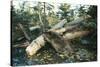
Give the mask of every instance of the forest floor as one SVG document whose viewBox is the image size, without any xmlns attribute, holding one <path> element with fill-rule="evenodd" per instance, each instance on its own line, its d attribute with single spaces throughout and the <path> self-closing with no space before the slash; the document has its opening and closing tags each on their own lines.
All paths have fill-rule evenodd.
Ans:
<svg viewBox="0 0 100 67">
<path fill-rule="evenodd" d="M 81 44 L 73 44 L 77 46 L 76 48 L 74 45 L 75 53 L 75 54 L 68 56 L 67 57 L 62 54 L 57 53 L 49 43 L 46 43 L 46 46 L 45 46 L 38 51 L 37 54 L 36 54 L 33 56 L 29 58 L 28 58 L 25 51 L 25 48 L 12 48 L 12 60 L 11 58 L 12 62 L 12 65 L 15 66 L 21 66 L 30 65 L 34 65 L 49 64 L 56 64 L 60 63 L 58 64 L 65 63 L 70 63 L 85 62 L 96 61 L 97 59 L 97 54 L 96 50 L 94 51 L 95 50 L 90 51 L 90 50 L 85 48 L 82 46 L 79 45 Z M 20 44 L 21 46 L 21 43 Z"/>
</svg>

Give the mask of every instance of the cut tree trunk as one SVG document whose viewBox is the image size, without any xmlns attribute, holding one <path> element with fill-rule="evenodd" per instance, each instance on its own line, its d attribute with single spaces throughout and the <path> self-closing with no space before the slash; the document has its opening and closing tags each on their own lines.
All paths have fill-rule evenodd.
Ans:
<svg viewBox="0 0 100 67">
<path fill-rule="evenodd" d="M 33 40 L 32 42 L 26 49 L 27 54 L 31 56 L 35 54 L 36 54 L 37 51 L 43 46 L 44 46 L 46 41 L 50 42 L 55 49 L 56 51 L 60 53 L 65 52 L 65 53 L 68 52 L 72 53 L 73 51 L 71 47 L 72 46 L 70 46 L 68 41 L 66 41 L 64 40 L 73 39 L 74 38 L 83 36 L 88 34 L 90 32 L 88 31 L 83 31 L 73 32 L 75 33 L 69 32 L 67 35 L 67 31 L 66 33 L 66 34 L 62 36 L 58 34 L 59 32 L 57 33 L 54 31 L 56 30 L 63 27 L 64 26 L 66 21 L 64 20 L 63 20 L 57 24 L 53 27 L 51 27 L 53 28 L 49 30 L 40 36 L 36 38 L 38 39 Z M 66 25 L 67 25 L 65 29 L 64 27 L 64 30 L 60 32 L 61 33 L 66 31 L 67 30 L 69 30 L 77 27 L 77 24 L 82 23 L 84 20 L 89 18 L 89 16 L 85 17 L 86 18 L 82 17 L 78 18 L 80 19 L 75 20 L 72 22 L 67 23 Z M 73 26 L 74 25 L 76 26 Z M 63 48 L 65 49 L 62 49 Z"/>
</svg>

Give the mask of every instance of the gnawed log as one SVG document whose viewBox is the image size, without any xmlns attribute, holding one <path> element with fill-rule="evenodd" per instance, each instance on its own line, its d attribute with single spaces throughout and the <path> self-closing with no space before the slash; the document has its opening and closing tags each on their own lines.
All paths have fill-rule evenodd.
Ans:
<svg viewBox="0 0 100 67">
<path fill-rule="evenodd" d="M 66 36 L 66 35 L 69 35 L 66 33 L 66 35 L 63 35 L 63 37 L 60 36 L 59 34 L 56 35 L 55 33 L 55 36 L 50 35 L 48 36 L 49 33 L 55 30 L 55 29 L 62 28 L 62 26 L 65 24 L 64 20 L 63 21 L 64 23 L 62 23 L 62 25 L 60 25 L 60 23 L 58 23 L 58 25 L 56 25 L 52 29 L 48 30 L 47 32 L 40 36 L 38 38 L 32 41 L 32 43 L 26 49 L 27 54 L 31 56 L 34 55 L 41 47 L 45 45 L 45 39 L 52 44 L 52 46 L 54 47 L 57 52 L 60 52 L 60 53 L 63 52 L 64 50 L 68 52 L 70 52 L 70 53 L 73 52 L 72 48 L 70 46 L 68 41 L 66 42 L 66 41 L 65 42 L 63 37 L 68 37 L 68 36 Z M 69 25 L 71 26 L 71 25 L 74 25 L 83 22 L 86 18 L 89 18 L 89 17 L 85 17 L 84 19 L 83 17 L 80 18 L 78 20 L 76 20 L 67 24 L 67 27 Z M 83 36 L 83 33 L 84 33 L 84 36 L 86 32 L 83 32 L 81 33 L 81 32 L 75 33 L 74 35 L 71 33 L 70 37 L 73 36 L 74 39 L 78 33 L 80 36 L 77 36 L 77 37 Z M 71 29 L 74 28 L 74 26 L 68 29 Z M 55 36 L 59 37 L 59 38 L 56 38 Z M 54 39 L 52 39 L 52 40 L 50 38 L 52 38 L 53 37 Z M 66 27 L 64 31 L 66 31 Z M 76 23 L 74 24 L 74 22 Z M 56 40 L 58 40 L 57 42 Z M 64 47 L 64 49 L 62 49 Z M 44 39 L 44 38 L 46 38 Z M 60 41 L 60 40 L 62 40 Z M 64 44 L 62 45 L 62 44 Z M 43 45 L 41 46 L 41 45 Z M 59 45 L 57 46 L 57 45 Z M 56 47 L 58 47 L 56 48 Z M 76 26 L 75 27 L 76 27 Z M 79 34 L 80 33 L 80 34 Z M 60 36 L 60 37 L 59 36 Z M 66 38 L 67 39 L 67 38 Z M 69 38 L 70 39 L 70 38 Z M 72 38 L 71 38 L 72 39 Z M 51 40 L 51 41 L 50 40 Z M 68 50 L 68 51 L 67 51 Z"/>
<path fill-rule="evenodd" d="M 30 56 L 35 55 L 33 54 L 37 54 L 36 53 L 41 47 L 45 45 L 45 41 L 43 36 L 44 34 L 40 36 L 34 40 L 32 42 L 26 49 L 27 54 Z"/>
</svg>

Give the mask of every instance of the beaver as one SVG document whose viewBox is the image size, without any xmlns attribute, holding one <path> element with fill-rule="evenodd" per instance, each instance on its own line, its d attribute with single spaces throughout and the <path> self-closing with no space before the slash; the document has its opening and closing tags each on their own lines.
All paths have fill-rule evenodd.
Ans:
<svg viewBox="0 0 100 67">
<path fill-rule="evenodd" d="M 44 36 L 45 40 L 46 40 L 51 43 L 51 44 L 56 51 L 60 53 L 67 53 L 65 54 L 69 53 L 72 53 L 73 51 L 72 46 L 71 48 L 70 44 L 67 39 L 65 39 L 60 35 L 58 33 L 51 31 L 47 31 L 49 32 L 45 32 Z"/>
</svg>

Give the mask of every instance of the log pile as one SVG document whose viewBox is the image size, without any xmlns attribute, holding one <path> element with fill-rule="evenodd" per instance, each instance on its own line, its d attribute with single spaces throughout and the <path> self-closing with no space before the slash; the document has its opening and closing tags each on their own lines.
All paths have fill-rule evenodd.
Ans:
<svg viewBox="0 0 100 67">
<path fill-rule="evenodd" d="M 80 37 L 82 37 L 89 34 L 91 31 L 87 30 L 82 31 L 78 29 L 82 24 L 83 22 L 84 24 L 86 20 L 90 18 L 90 16 L 86 16 L 84 17 L 80 17 L 77 19 L 71 22 L 67 23 L 68 22 L 64 19 L 60 22 L 47 31 L 45 32 L 30 43 L 28 47 L 27 45 L 26 52 L 29 56 L 35 55 L 33 54 L 36 54 L 37 51 L 44 46 L 45 46 L 46 41 L 47 42 L 51 43 L 52 47 L 58 52 L 61 53 L 70 54 L 68 53 L 73 53 L 74 51 L 70 45 L 70 44 L 69 40 Z M 78 30 L 79 31 L 76 30 L 77 28 Z"/>
</svg>

